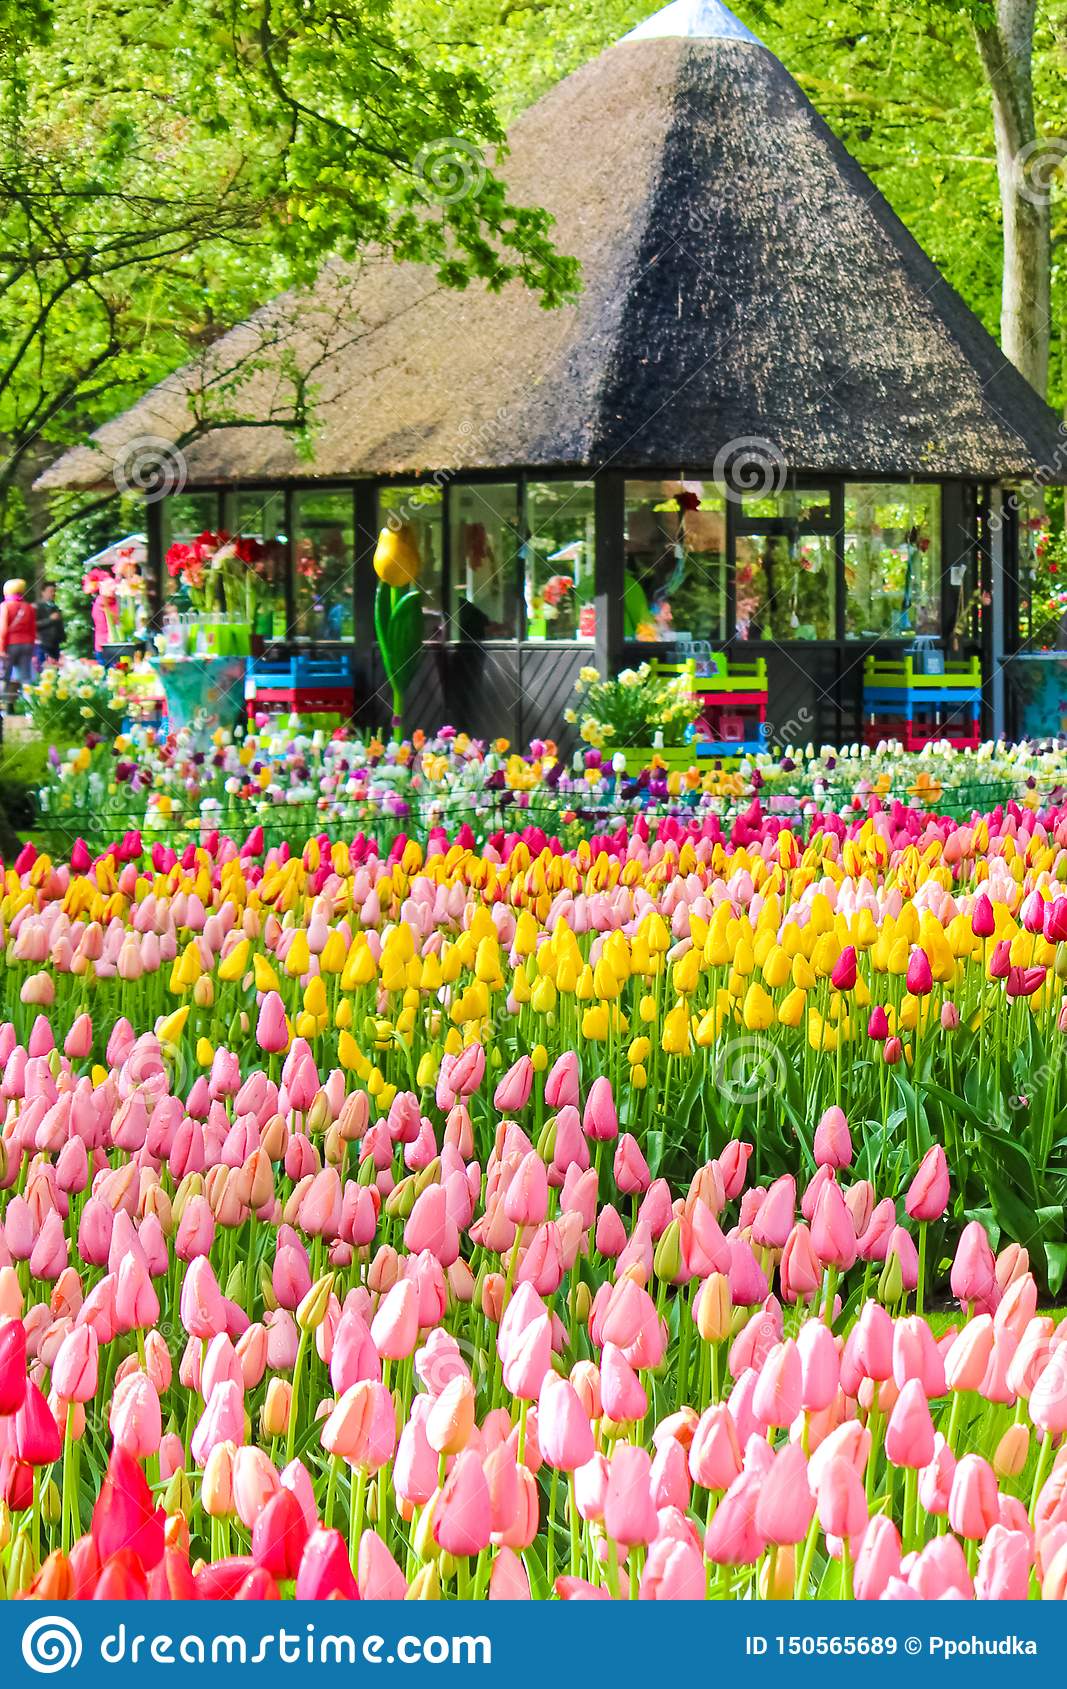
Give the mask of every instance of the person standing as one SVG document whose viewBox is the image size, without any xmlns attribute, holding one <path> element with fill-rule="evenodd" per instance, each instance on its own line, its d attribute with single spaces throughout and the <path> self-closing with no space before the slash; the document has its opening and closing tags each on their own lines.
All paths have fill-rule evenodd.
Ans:
<svg viewBox="0 0 1067 1689">
<path fill-rule="evenodd" d="M 56 601 L 56 583 L 47 580 L 42 583 L 36 608 L 37 640 L 41 661 L 58 661 L 65 635 L 64 617 Z"/>
<path fill-rule="evenodd" d="M 5 681 L 8 693 L 8 707 L 12 708 L 18 693 L 16 689 L 29 684 L 33 677 L 33 660 L 37 634 L 37 622 L 34 607 L 25 597 L 26 581 L 14 577 L 4 583 L 3 602 L 0 606 L 0 652 L 3 656 Z"/>
</svg>

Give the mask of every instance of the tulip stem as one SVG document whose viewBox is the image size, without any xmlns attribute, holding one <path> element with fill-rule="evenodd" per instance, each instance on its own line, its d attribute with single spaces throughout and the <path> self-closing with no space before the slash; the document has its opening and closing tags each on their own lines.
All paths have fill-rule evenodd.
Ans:
<svg viewBox="0 0 1067 1689">
<path fill-rule="evenodd" d="M 340 1464 L 340 1457 L 335 1454 L 330 1456 L 327 1487 L 324 1509 L 324 1524 L 326 1529 L 331 1529 L 333 1520 L 334 1504 L 336 1483 Z"/>
<path fill-rule="evenodd" d="M 294 1361 L 288 1430 L 287 1435 L 286 1462 L 290 1463 L 294 1459 L 299 1413 L 299 1396 L 301 1373 L 308 1343 L 308 1330 L 302 1330 L 299 1338 L 296 1356 Z"/>
<path fill-rule="evenodd" d="M 524 1398 L 521 1402 L 518 1428 L 517 1449 L 517 1460 L 520 1465 L 524 1464 L 525 1451 L 526 1429 L 528 1406 L 528 1401 Z"/>
<path fill-rule="evenodd" d="M 928 1222 L 920 1222 L 919 1227 L 918 1262 L 918 1268 L 916 1294 L 916 1313 L 921 1316 L 924 1311 L 924 1301 Z"/>
<path fill-rule="evenodd" d="M 501 1308 L 502 1313 L 507 1307 L 511 1298 L 513 1281 L 517 1265 L 522 1236 L 522 1230 L 521 1226 L 516 1226 L 515 1237 L 509 1257 Z"/>
<path fill-rule="evenodd" d="M 954 1454 L 962 1406 L 963 1391 L 959 1390 L 954 1392 L 953 1400 L 946 1435 L 946 1442 L 950 1453 Z"/>
<path fill-rule="evenodd" d="M 904 1551 L 909 1552 L 917 1546 L 918 1524 L 917 1514 L 918 1510 L 918 1469 L 909 1466 L 905 1471 L 902 1523 L 902 1539 Z"/>
<path fill-rule="evenodd" d="M 806 1599 L 811 1575 L 819 1529 L 818 1513 L 814 1513 L 805 1540 L 803 1554 L 797 1571 L 795 1585 L 795 1599 Z"/>
<path fill-rule="evenodd" d="M 576 1577 L 580 1575 L 581 1559 L 581 1549 L 578 1510 L 576 1500 L 574 1470 L 569 1470 L 568 1475 L 569 1518 L 571 1550 L 571 1575 Z"/>
<path fill-rule="evenodd" d="M 350 1471 L 350 1501 L 349 1546 L 350 1563 L 354 1573 L 357 1567 L 359 1547 L 362 1534 L 367 1475 L 366 1469 L 362 1467 L 358 1469 L 358 1474 L 353 1483 L 351 1467 Z"/>
<path fill-rule="evenodd" d="M 64 1554 L 69 1553 L 73 1538 L 71 1516 L 73 1509 L 73 1461 L 74 1439 L 72 1433 L 73 1404 L 67 1402 L 63 1444 L 63 1472 L 61 1506 L 61 1544 Z"/>
<path fill-rule="evenodd" d="M 1041 1444 L 1034 1479 L 1029 1510 L 1030 1524 L 1034 1522 L 1037 1505 L 1052 1457 L 1052 1434 L 1046 1431 Z"/>
</svg>

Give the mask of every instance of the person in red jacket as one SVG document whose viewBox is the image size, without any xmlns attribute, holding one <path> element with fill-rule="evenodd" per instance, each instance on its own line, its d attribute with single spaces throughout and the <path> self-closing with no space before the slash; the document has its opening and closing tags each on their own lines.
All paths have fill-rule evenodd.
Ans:
<svg viewBox="0 0 1067 1689">
<path fill-rule="evenodd" d="M 17 696 L 17 689 L 30 683 L 33 677 L 33 660 L 37 634 L 37 621 L 33 604 L 24 597 L 27 583 L 19 578 L 6 581 L 3 590 L 3 602 L 0 606 L 0 653 L 3 659 L 4 673 L 10 709 Z"/>
</svg>

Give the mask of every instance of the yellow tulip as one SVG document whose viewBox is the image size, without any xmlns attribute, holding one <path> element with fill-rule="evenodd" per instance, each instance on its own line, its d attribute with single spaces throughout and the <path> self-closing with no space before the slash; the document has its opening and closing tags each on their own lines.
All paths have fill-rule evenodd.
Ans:
<svg viewBox="0 0 1067 1689">
<path fill-rule="evenodd" d="M 243 937 L 220 963 L 217 970 L 220 980 L 227 982 L 234 982 L 240 979 L 246 970 L 250 951 L 250 941 Z"/>
<path fill-rule="evenodd" d="M 742 1010 L 742 1019 L 747 1030 L 756 1032 L 766 1030 L 774 1023 L 775 1009 L 773 1000 L 758 981 L 752 981 L 745 994 Z"/>
<path fill-rule="evenodd" d="M 679 1003 L 665 1014 L 661 1035 L 661 1047 L 667 1055 L 690 1055 L 692 1047 L 690 1033 L 689 1011 L 685 1003 Z"/>
<path fill-rule="evenodd" d="M 782 1001 L 777 1010 L 777 1017 L 779 1024 L 788 1028 L 795 1028 L 799 1025 L 804 1014 L 806 1001 L 806 992 L 801 988 L 795 986 Z"/>
<path fill-rule="evenodd" d="M 422 565 L 416 537 L 410 524 L 402 522 L 394 526 L 382 527 L 373 558 L 373 567 L 380 581 L 389 587 L 400 588 L 412 585 L 420 576 Z"/>
</svg>

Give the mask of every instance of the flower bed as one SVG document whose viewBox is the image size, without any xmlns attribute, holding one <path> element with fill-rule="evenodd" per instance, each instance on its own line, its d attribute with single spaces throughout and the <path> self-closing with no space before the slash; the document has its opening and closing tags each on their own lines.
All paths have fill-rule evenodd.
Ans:
<svg viewBox="0 0 1067 1689">
<path fill-rule="evenodd" d="M 934 748 L 912 756 L 891 745 L 762 755 L 721 766 L 704 758 L 694 767 L 682 748 L 646 751 L 647 767 L 630 766 L 635 754 L 588 749 L 564 760 L 551 742 L 536 742 L 520 755 L 504 741 L 484 742 L 449 731 L 393 744 L 340 732 L 306 731 L 295 722 L 262 723 L 255 732 L 207 732 L 194 725 L 168 735 L 141 726 L 112 738 L 75 732 L 73 749 L 58 731 L 51 778 L 41 794 L 41 833 L 54 849 L 65 852 L 80 835 L 97 848 L 130 828 L 174 845 L 221 829 L 238 835 L 260 824 L 270 845 L 321 830 L 371 830 L 385 849 L 400 830 L 425 842 L 432 829 L 469 827 L 479 842 L 515 824 L 534 824 L 567 843 L 647 817 L 673 816 L 732 827 L 757 801 L 763 810 L 806 834 L 826 814 L 849 816 L 896 803 L 963 820 L 1015 799 L 1028 807 L 1057 801 L 1067 788 L 1067 752 L 1058 747 L 986 745 L 973 754 Z"/>
<path fill-rule="evenodd" d="M 1067 1586 L 1067 1348 L 1038 1304 L 1065 1276 L 1063 1153 L 1067 809 L 1010 807 L 961 827 L 916 808 L 821 821 L 806 842 L 763 814 L 724 834 L 709 818 L 636 823 L 568 850 L 529 831 L 475 841 L 312 837 L 300 853 L 215 835 L 175 850 L 130 834 L 115 849 L 54 862 L 28 847 L 6 875 L 0 907 L 7 943 L 0 1275 L 0 1563 L 9 1596 L 430 1597 L 1062 1597 Z"/>
</svg>

